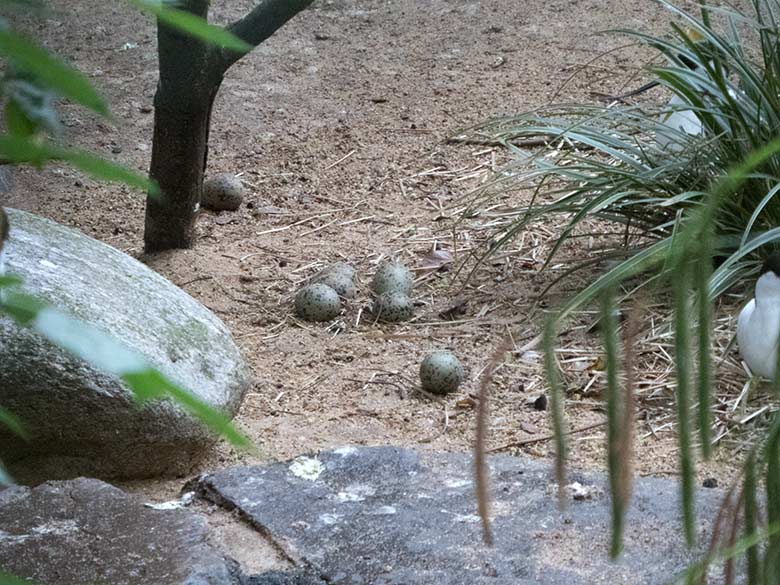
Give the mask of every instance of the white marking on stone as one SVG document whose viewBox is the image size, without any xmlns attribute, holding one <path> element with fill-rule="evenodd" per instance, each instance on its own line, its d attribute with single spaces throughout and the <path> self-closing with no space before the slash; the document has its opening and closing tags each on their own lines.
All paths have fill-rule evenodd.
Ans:
<svg viewBox="0 0 780 585">
<path fill-rule="evenodd" d="M 181 509 L 191 504 L 194 499 L 195 493 L 193 492 L 184 493 L 180 499 L 157 503 L 145 503 L 144 506 L 152 509 L 164 511 L 165 510 L 170 510 Z"/>
<path fill-rule="evenodd" d="M 337 523 L 341 516 L 337 514 L 326 513 L 319 516 L 320 521 L 327 525 L 332 525 Z"/>
<path fill-rule="evenodd" d="M 375 494 L 375 488 L 369 485 L 359 484 L 354 484 L 347 487 L 344 491 L 340 492 L 336 495 L 336 499 L 340 502 L 360 502 Z"/>
<path fill-rule="evenodd" d="M 348 502 L 359 502 L 364 501 L 364 497 L 358 494 L 349 492 L 339 492 L 336 497 L 338 501 L 343 503 Z"/>
<path fill-rule="evenodd" d="M 325 469 L 324 465 L 316 458 L 301 456 L 293 461 L 290 466 L 289 469 L 292 474 L 298 477 L 312 481 L 316 481 Z"/>
<path fill-rule="evenodd" d="M 58 267 L 57 265 L 45 259 L 40 259 L 39 264 L 45 267 L 53 269 L 57 269 Z"/>
<path fill-rule="evenodd" d="M 381 506 L 370 512 L 370 514 L 375 515 L 394 515 L 398 512 L 394 506 L 386 505 L 385 506 Z"/>
<path fill-rule="evenodd" d="M 68 519 L 66 520 L 54 520 L 40 525 L 33 528 L 30 536 L 37 535 L 64 535 L 74 533 L 79 531 L 79 527 L 75 520 Z"/>
<path fill-rule="evenodd" d="M 464 515 L 456 514 L 453 521 L 461 523 L 476 523 L 480 521 L 479 516 L 472 514 L 468 514 Z"/>
<path fill-rule="evenodd" d="M 445 482 L 446 487 L 451 488 L 457 488 L 469 486 L 473 483 L 469 480 L 461 479 L 450 479 Z"/>
<path fill-rule="evenodd" d="M 342 457 L 345 457 L 353 455 L 357 453 L 357 449 L 353 447 L 347 446 L 334 449 L 333 453 L 338 455 Z"/>
</svg>

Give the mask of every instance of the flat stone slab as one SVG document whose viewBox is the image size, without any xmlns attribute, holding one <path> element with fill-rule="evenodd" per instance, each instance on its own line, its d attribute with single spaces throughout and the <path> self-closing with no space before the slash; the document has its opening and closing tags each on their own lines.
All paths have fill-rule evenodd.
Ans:
<svg viewBox="0 0 780 585">
<path fill-rule="evenodd" d="M 94 479 L 80 479 L 71 481 L 45 483 L 35 488 L 15 487 L 0 491 L 0 570 L 42 585 L 75 585 L 98 584 L 123 585 L 238 585 L 237 567 L 210 544 L 208 527 L 204 518 L 184 510 L 163 511 L 151 509 L 115 487 Z"/>
<path fill-rule="evenodd" d="M 421 454 L 394 447 L 344 448 L 291 462 L 224 470 L 196 480 L 200 496 L 229 509 L 235 508 L 258 529 L 267 533 L 290 557 L 331 585 L 481 585 L 588 585 L 605 584 L 658 585 L 668 583 L 697 557 L 686 551 L 680 535 L 678 484 L 672 480 L 645 478 L 636 483 L 625 536 L 625 550 L 617 563 L 608 560 L 610 521 L 609 499 L 603 476 L 571 472 L 567 508 L 560 513 L 549 464 L 506 456 L 490 458 L 495 545 L 492 549 L 483 545 L 472 480 L 473 462 L 468 454 Z M 698 539 L 703 543 L 722 496 L 720 490 L 702 490 L 697 499 Z"/>
</svg>

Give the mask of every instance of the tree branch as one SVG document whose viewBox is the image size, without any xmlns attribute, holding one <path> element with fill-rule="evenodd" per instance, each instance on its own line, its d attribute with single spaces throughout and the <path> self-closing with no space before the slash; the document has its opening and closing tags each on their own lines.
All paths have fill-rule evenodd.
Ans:
<svg viewBox="0 0 780 585">
<path fill-rule="evenodd" d="M 314 0 L 260 0 L 257 6 L 245 16 L 226 27 L 232 33 L 252 46 L 257 46 L 269 38 L 288 21 L 311 4 Z M 244 55 L 239 52 L 223 49 L 219 53 L 217 66 L 222 75 L 229 67 Z"/>
</svg>

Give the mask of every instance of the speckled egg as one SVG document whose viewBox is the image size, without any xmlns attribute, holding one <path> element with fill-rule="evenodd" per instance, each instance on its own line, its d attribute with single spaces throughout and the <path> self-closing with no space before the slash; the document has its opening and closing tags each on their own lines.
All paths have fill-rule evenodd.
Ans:
<svg viewBox="0 0 780 585">
<path fill-rule="evenodd" d="M 399 292 L 409 295 L 413 286 L 413 280 L 411 272 L 401 263 L 393 262 L 385 262 L 380 265 L 373 279 L 371 287 L 376 295 L 380 295 L 386 292 L 392 291 Z"/>
<path fill-rule="evenodd" d="M 323 270 L 313 277 L 310 281 L 315 283 L 319 282 L 331 287 L 343 298 L 351 298 L 355 296 L 357 290 L 354 281 L 355 271 L 353 267 L 344 262 L 338 262 Z"/>
<path fill-rule="evenodd" d="M 436 394 L 446 394 L 455 391 L 464 379 L 464 371 L 460 363 L 453 353 L 446 351 L 437 351 L 428 355 L 423 361 L 420 367 L 420 378 L 422 387 L 425 391 Z"/>
<path fill-rule="evenodd" d="M 378 296 L 375 300 L 372 309 L 372 313 L 378 320 L 388 322 L 399 322 L 409 320 L 413 315 L 413 305 L 411 300 L 407 295 L 402 292 L 396 291 L 388 291 Z"/>
<path fill-rule="evenodd" d="M 328 267 L 323 271 L 332 274 L 336 274 L 345 277 L 353 281 L 356 273 L 354 266 L 342 261 L 340 261 L 333 264 Z"/>
<path fill-rule="evenodd" d="M 327 321 L 333 319 L 338 316 L 341 310 L 341 305 L 338 293 L 331 287 L 321 283 L 313 283 L 305 286 L 299 290 L 295 297 L 295 311 L 297 315 L 306 320 L 311 321 Z"/>
<path fill-rule="evenodd" d="M 351 298 L 355 296 L 356 292 L 356 287 L 353 280 L 345 275 L 344 273 L 331 273 L 323 276 L 318 279 L 317 282 L 327 285 L 334 289 L 340 297 L 347 298 Z"/>
<path fill-rule="evenodd" d="M 233 211 L 238 209 L 243 201 L 244 193 L 244 188 L 240 179 L 234 175 L 229 173 L 224 173 L 213 176 L 204 181 L 201 202 L 202 206 L 208 209 L 219 211 Z"/>
</svg>

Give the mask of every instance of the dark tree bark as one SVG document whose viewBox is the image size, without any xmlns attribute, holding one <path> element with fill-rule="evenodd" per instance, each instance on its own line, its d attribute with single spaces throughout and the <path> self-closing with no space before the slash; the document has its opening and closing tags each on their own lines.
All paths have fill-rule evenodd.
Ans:
<svg viewBox="0 0 780 585">
<path fill-rule="evenodd" d="M 160 186 L 161 195 L 147 197 L 144 240 L 146 251 L 152 252 L 175 248 L 188 248 L 192 246 L 195 217 L 200 200 L 208 153 L 208 140 L 213 103 L 226 71 L 242 54 L 205 44 L 158 22 L 158 47 L 160 76 L 155 97 L 154 132 L 150 176 Z M 227 28 L 251 46 L 258 46 L 296 14 L 308 6 L 313 0 L 261 0 L 251 12 Z M 188 0 L 181 8 L 205 19 L 208 13 L 208 0 Z"/>
</svg>

